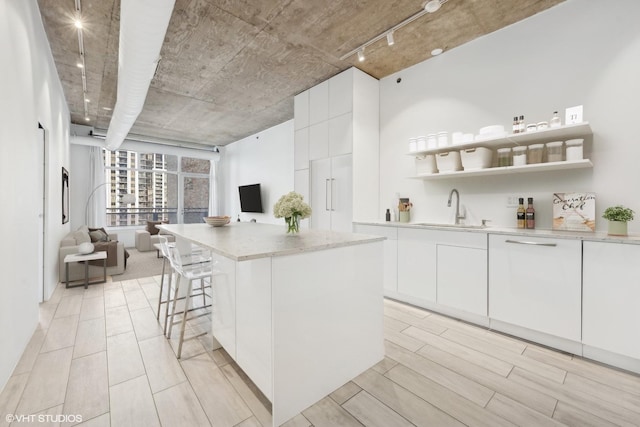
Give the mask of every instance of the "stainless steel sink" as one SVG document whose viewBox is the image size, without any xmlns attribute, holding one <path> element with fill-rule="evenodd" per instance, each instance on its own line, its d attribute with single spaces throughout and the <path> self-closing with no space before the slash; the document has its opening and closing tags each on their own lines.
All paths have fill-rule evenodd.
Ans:
<svg viewBox="0 0 640 427">
<path fill-rule="evenodd" d="M 486 225 L 472 225 L 462 224 L 440 223 L 415 223 L 413 224 L 418 226 L 439 227 L 453 228 L 472 229 L 481 229 L 486 228 Z"/>
</svg>

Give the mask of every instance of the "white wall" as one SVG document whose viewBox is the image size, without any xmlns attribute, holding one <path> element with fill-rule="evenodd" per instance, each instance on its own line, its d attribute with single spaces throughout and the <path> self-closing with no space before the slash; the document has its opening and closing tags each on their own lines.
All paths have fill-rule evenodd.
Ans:
<svg viewBox="0 0 640 427">
<path fill-rule="evenodd" d="M 633 0 L 618 0 L 614 3 L 580 0 L 569 0 L 544 12 L 383 79 L 380 84 L 381 144 L 381 208 L 397 205 L 396 193 L 411 198 L 414 205 L 412 221 L 442 221 L 450 219 L 452 209 L 446 207 L 448 192 L 455 187 L 460 191 L 461 199 L 478 217 L 492 219 L 494 225 L 515 226 L 515 209 L 506 207 L 507 194 L 535 198 L 538 228 L 551 228 L 551 198 L 554 191 L 592 191 L 596 193 L 597 229 L 606 230 L 606 220 L 599 218 L 606 206 L 623 203 L 638 212 L 638 218 L 628 226 L 630 231 L 640 231 L 640 200 L 634 184 L 640 181 L 640 146 L 636 127 L 640 86 L 640 27 L 636 24 L 640 11 L 640 2 Z M 589 121 L 594 132 L 593 140 L 586 141 L 594 169 L 431 181 L 406 179 L 415 173 L 413 158 L 406 155 L 409 137 L 445 130 L 477 133 L 480 127 L 492 124 L 503 124 L 510 131 L 513 115 L 524 114 L 527 123 L 549 120 L 554 110 L 560 111 L 564 124 L 564 108 L 584 104 L 585 120 Z"/>
<path fill-rule="evenodd" d="M 47 133 L 46 168 L 45 259 L 45 300 L 49 297 L 57 283 L 57 257 L 60 238 L 68 231 L 68 225 L 61 225 L 61 166 L 68 167 L 69 113 L 43 27 L 36 0 L 0 2 L 0 78 L 0 177 L 1 193 L 5 206 L 0 212 L 1 234 L 5 243 L 1 248 L 2 294 L 0 302 L 0 390 L 4 387 L 38 323 L 38 220 L 42 195 L 38 193 L 38 151 L 43 149 L 42 140 L 37 131 L 38 122 L 42 123 Z"/>
<path fill-rule="evenodd" d="M 293 142 L 294 132 L 293 119 L 228 145 L 222 148 L 222 159 L 220 163 L 220 173 L 223 178 L 222 187 L 222 206 L 220 214 L 232 215 L 232 221 L 236 220 L 239 213 L 242 221 L 248 221 L 253 218 L 262 223 L 284 224 L 284 219 L 273 217 L 273 206 L 281 196 L 294 190 L 294 147 Z M 237 186 L 250 184 L 261 183 L 262 199 L 264 213 L 241 213 Z"/>
</svg>

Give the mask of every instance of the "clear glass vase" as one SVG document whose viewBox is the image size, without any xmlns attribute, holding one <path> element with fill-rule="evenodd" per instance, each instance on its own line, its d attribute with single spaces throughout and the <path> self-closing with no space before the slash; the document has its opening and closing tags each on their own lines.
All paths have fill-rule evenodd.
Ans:
<svg viewBox="0 0 640 427">
<path fill-rule="evenodd" d="M 285 220 L 287 224 L 287 233 L 298 233 L 299 231 L 300 216 L 298 215 L 293 215 L 290 217 L 285 217 Z"/>
</svg>

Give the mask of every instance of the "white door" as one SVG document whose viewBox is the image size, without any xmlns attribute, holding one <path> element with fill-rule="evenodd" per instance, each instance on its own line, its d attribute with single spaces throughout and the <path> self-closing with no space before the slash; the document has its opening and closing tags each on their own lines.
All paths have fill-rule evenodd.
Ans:
<svg viewBox="0 0 640 427">
<path fill-rule="evenodd" d="M 331 230 L 331 209 L 330 205 L 331 185 L 331 160 L 327 158 L 319 160 L 315 160 L 311 162 L 311 205 L 312 209 L 311 220 L 311 228 L 316 229 Z"/>
<path fill-rule="evenodd" d="M 331 230 L 335 231 L 352 232 L 352 226 L 353 199 L 352 190 L 352 156 L 351 154 L 331 158 L 331 175 L 329 188 L 330 192 L 329 198 L 331 215 Z"/>
</svg>

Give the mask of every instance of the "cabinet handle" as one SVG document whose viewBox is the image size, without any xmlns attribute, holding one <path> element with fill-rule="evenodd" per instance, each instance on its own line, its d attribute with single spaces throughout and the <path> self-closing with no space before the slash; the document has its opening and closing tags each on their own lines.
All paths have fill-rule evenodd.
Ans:
<svg viewBox="0 0 640 427">
<path fill-rule="evenodd" d="M 331 196 L 330 200 L 331 208 L 330 210 L 333 211 L 335 211 L 334 206 L 334 200 L 333 196 L 334 192 L 334 183 L 335 179 L 333 177 L 331 180 Z"/>
<path fill-rule="evenodd" d="M 522 241 L 510 240 L 508 239 L 504 241 L 507 243 L 520 244 L 529 245 L 540 246 L 555 247 L 558 245 L 555 243 L 544 243 L 528 241 Z"/>
<path fill-rule="evenodd" d="M 325 210 L 328 211 L 330 210 L 329 205 L 328 198 L 329 200 L 329 179 L 325 179 Z"/>
</svg>

